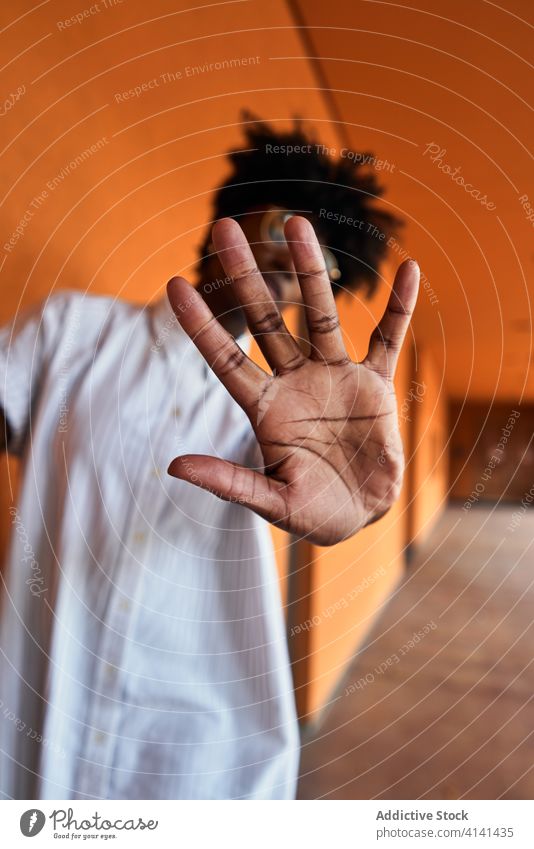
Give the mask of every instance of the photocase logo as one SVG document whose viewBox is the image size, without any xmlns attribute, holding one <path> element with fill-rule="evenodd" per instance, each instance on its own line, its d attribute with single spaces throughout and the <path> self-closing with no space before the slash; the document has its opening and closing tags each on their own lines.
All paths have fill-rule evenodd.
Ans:
<svg viewBox="0 0 534 849">
<path fill-rule="evenodd" d="M 38 834 L 44 827 L 46 819 L 45 815 L 41 810 L 35 809 L 30 809 L 23 813 L 20 819 L 20 828 L 23 835 L 27 837 L 32 837 Z"/>
</svg>

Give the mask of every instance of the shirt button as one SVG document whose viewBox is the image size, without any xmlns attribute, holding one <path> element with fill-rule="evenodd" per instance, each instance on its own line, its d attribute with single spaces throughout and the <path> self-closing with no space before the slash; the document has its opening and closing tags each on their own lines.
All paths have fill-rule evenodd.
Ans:
<svg viewBox="0 0 534 849">
<path fill-rule="evenodd" d="M 98 731 L 94 733 L 94 737 L 93 738 L 95 743 L 100 744 L 104 743 L 105 737 L 106 736 L 102 731 Z"/>
<path fill-rule="evenodd" d="M 134 543 L 139 544 L 143 542 L 146 538 L 146 532 L 140 531 L 138 531 L 133 534 L 133 539 Z"/>
<path fill-rule="evenodd" d="M 161 468 L 158 466 L 152 470 L 152 475 L 158 478 L 162 477 L 161 476 Z"/>
<path fill-rule="evenodd" d="M 129 611 L 130 609 L 130 603 L 128 599 L 122 598 L 119 604 L 119 608 L 124 611 Z"/>
<path fill-rule="evenodd" d="M 181 416 L 182 412 L 181 408 L 177 406 L 173 410 L 173 415 L 175 418 L 179 418 Z"/>
</svg>

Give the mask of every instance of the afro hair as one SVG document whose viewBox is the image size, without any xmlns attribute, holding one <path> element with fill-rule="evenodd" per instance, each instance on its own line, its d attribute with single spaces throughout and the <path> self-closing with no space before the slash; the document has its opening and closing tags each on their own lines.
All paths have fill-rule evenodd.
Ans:
<svg viewBox="0 0 534 849">
<path fill-rule="evenodd" d="M 339 283 L 331 282 L 335 294 L 344 289 L 363 290 L 368 297 L 374 293 L 379 279 L 379 268 L 387 253 L 388 240 L 402 225 L 402 220 L 377 207 L 375 202 L 384 192 L 369 164 L 375 161 L 373 154 L 350 151 L 350 157 L 336 158 L 309 133 L 303 132 L 301 119 L 295 117 L 293 130 L 277 133 L 267 123 L 247 112 L 242 115 L 247 148 L 229 151 L 228 157 L 232 167 L 231 175 L 216 191 L 213 203 L 213 219 L 242 216 L 252 211 L 273 206 L 303 215 L 311 221 L 321 244 L 335 255 L 340 271 Z M 208 261 L 210 250 L 210 238 L 208 234 L 201 248 L 201 270 Z"/>
</svg>

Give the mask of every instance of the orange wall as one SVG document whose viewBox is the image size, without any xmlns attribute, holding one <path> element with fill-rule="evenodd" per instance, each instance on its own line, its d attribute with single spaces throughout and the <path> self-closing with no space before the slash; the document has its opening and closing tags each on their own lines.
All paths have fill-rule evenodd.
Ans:
<svg viewBox="0 0 534 849">
<path fill-rule="evenodd" d="M 447 402 L 443 384 L 443 369 L 439 367 L 431 351 L 424 347 L 418 347 L 417 360 L 407 396 L 410 400 L 406 415 L 410 418 L 412 459 L 410 473 L 410 492 L 408 536 L 409 542 L 416 545 L 422 542 L 435 522 L 444 506 L 448 495 L 448 437 Z"/>
<path fill-rule="evenodd" d="M 190 273 L 208 220 L 211 191 L 225 172 L 224 151 L 240 143 L 239 111 L 248 106 L 265 118 L 283 120 L 298 112 L 322 122 L 323 136 L 332 139 L 325 106 L 307 62 L 303 61 L 288 85 L 284 67 L 271 59 L 273 41 L 281 51 L 302 55 L 302 48 L 287 8 L 281 0 L 269 4 L 232 2 L 186 11 L 186 2 L 128 0 L 61 32 L 56 25 L 74 12 L 72 2 L 42 4 L 9 28 L 8 65 L 2 73 L 2 92 L 13 92 L 24 86 L 26 92 L 2 120 L 6 150 L 0 161 L 0 173 L 4 190 L 1 245 L 5 244 L 28 209 L 33 216 L 12 250 L 1 252 L 3 295 L 0 318 L 10 317 L 19 301 L 31 302 L 59 287 L 71 287 L 143 301 L 161 293 L 168 278 L 178 271 Z M 254 64 L 186 76 L 188 67 L 241 59 L 254 59 Z M 102 147 L 73 170 L 68 163 L 98 142 Z M 148 86 L 156 79 L 158 85 L 124 101 L 124 92 L 136 86 Z M 5 27 L 14 15 L 8 3 L 0 11 L 0 26 Z M 177 81 L 162 83 L 162 74 L 183 74 Z M 61 182 L 52 190 L 46 186 L 58 174 Z"/>
</svg>

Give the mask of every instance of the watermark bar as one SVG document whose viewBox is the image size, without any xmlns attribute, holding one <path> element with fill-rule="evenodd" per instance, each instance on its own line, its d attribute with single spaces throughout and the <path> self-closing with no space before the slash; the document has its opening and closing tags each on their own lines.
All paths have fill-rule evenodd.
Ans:
<svg viewBox="0 0 534 849">
<path fill-rule="evenodd" d="M 110 840 L 121 846 L 190 846 L 205 849 L 222 845 L 221 835 L 227 835 L 231 845 L 239 848 L 252 845 L 258 849 L 270 849 L 278 844 L 283 833 L 283 846 L 329 846 L 335 843 L 357 847 L 408 847 L 414 849 L 478 846 L 531 848 L 531 802 L 527 800 L 335 800 L 303 800 L 293 804 L 283 801 L 255 801 L 221 800 L 204 801 L 102 800 L 67 801 L 3 801 L 3 842 L 10 847 L 28 846 L 28 837 L 37 836 L 39 847 L 56 846 L 65 840 L 83 843 Z"/>
</svg>

